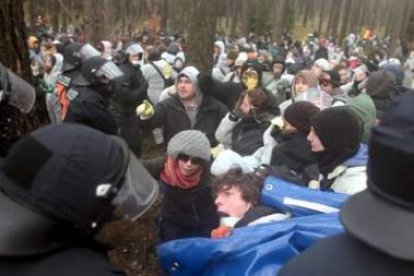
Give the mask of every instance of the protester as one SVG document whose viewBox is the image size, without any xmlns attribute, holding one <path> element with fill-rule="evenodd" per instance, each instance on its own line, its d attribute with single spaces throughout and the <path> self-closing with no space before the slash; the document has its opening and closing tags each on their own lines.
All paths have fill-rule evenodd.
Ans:
<svg viewBox="0 0 414 276">
<path fill-rule="evenodd" d="M 209 237 L 211 230 L 218 226 L 219 221 L 218 216 L 215 210 L 213 199 L 211 194 L 210 179 L 208 165 L 211 156 L 209 140 L 203 133 L 197 130 L 185 130 L 174 135 L 167 145 L 167 157 L 146 162 L 145 165 L 154 176 L 158 176 L 161 180 L 164 193 L 164 197 L 161 209 L 160 226 L 160 232 L 159 236 L 161 242 L 189 237 Z"/>
<path fill-rule="evenodd" d="M 414 165 L 414 120 L 414 93 L 410 91 L 394 101 L 384 115 L 380 125 L 373 128 L 369 149 L 368 174 L 368 189 L 351 197 L 340 210 L 341 220 L 346 232 L 320 241 L 289 262 L 278 274 L 282 276 L 293 275 L 410 275 L 414 273 L 414 251 L 411 241 L 413 209 L 408 207 L 413 205 L 413 192 L 412 188 L 413 176 L 412 169 Z"/>
<path fill-rule="evenodd" d="M 283 220 L 289 218 L 289 215 L 281 212 L 276 209 L 259 203 L 260 193 L 263 186 L 263 179 L 258 176 L 254 173 L 244 173 L 241 169 L 236 167 L 231 169 L 223 175 L 216 178 L 213 183 L 213 189 L 215 196 L 215 203 L 217 207 L 217 211 L 222 215 L 222 228 L 215 229 L 212 233 L 212 238 L 220 238 L 230 235 L 231 228 L 235 228 L 260 224 Z"/>
<path fill-rule="evenodd" d="M 356 193 L 365 189 L 366 185 L 366 173 L 367 151 L 366 146 L 360 144 L 362 136 L 363 128 L 362 123 L 357 115 L 348 107 L 333 107 L 325 109 L 311 118 L 311 130 L 307 138 L 311 145 L 311 149 L 317 161 L 320 172 L 320 176 L 319 183 L 312 182 L 308 187 L 324 190 L 332 190 L 339 193 L 352 194 Z"/>
</svg>

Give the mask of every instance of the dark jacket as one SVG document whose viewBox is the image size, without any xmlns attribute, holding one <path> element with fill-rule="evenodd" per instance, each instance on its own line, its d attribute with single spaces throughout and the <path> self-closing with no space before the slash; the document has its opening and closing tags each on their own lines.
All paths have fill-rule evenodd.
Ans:
<svg viewBox="0 0 414 276">
<path fill-rule="evenodd" d="M 263 140 L 263 135 L 266 130 L 270 125 L 270 121 L 262 121 L 264 122 L 256 121 L 254 118 L 250 117 L 241 120 L 234 128 L 232 134 L 232 149 L 236 152 L 243 156 L 251 155 L 258 149 L 264 145 Z"/>
<path fill-rule="evenodd" d="M 114 267 L 109 260 L 105 251 L 100 251 L 85 247 L 71 247 L 47 253 L 39 254 L 32 254 L 25 256 L 5 257 L 1 257 L 0 262 L 0 275 L 27 276 L 40 276 L 49 275 L 72 276 L 79 275 L 102 276 L 106 276 L 125 275 L 122 271 Z"/>
<path fill-rule="evenodd" d="M 313 179 L 317 180 L 319 177 L 319 171 L 317 167 L 317 162 L 312 155 L 311 148 L 307 140 L 306 134 L 302 133 L 289 133 L 285 134 L 281 134 L 278 145 L 273 148 L 270 164 L 273 169 L 270 174 L 276 175 L 290 181 L 297 177 L 297 181 L 292 181 L 299 184 L 306 184 Z"/>
<path fill-rule="evenodd" d="M 108 134 L 117 135 L 117 124 L 114 118 L 108 109 L 109 104 L 107 99 L 103 97 L 100 93 L 88 86 L 78 86 L 71 89 L 73 94 L 64 122 L 77 123 L 85 125 L 96 129 Z"/>
<path fill-rule="evenodd" d="M 228 111 L 224 105 L 216 100 L 208 96 L 204 96 L 203 98 L 196 117 L 196 121 L 193 127 L 191 127 L 191 123 L 184 106 L 179 99 L 177 95 L 176 95 L 158 103 L 155 107 L 155 115 L 145 123 L 149 124 L 152 128 L 163 127 L 164 137 L 165 144 L 176 134 L 184 130 L 193 129 L 199 130 L 205 133 L 213 147 L 217 144 L 214 134 L 222 119 Z"/>
<path fill-rule="evenodd" d="M 160 227 L 160 238 L 162 242 L 181 238 L 192 237 L 210 237 L 211 231 L 219 226 L 219 217 L 214 202 L 208 177 L 204 176 L 202 182 L 196 187 L 188 189 L 183 189 L 165 184 L 165 188 L 164 197 L 162 205 Z"/>
<path fill-rule="evenodd" d="M 385 275 L 414 275 L 414 263 L 403 261 L 388 255 L 378 250 L 347 234 L 341 234 L 329 238 L 318 241 L 317 243 L 292 260 L 284 267 L 280 270 L 278 275 L 282 276 L 305 275 L 311 276 L 324 275 L 348 276 L 349 275 L 374 275 L 378 276 Z"/>
<path fill-rule="evenodd" d="M 143 76 L 141 71 L 139 67 L 135 67 L 128 62 L 120 65 L 119 67 L 124 74 L 123 80 L 117 88 L 113 98 L 114 102 L 116 103 L 120 113 L 127 114 L 131 114 L 136 115 L 136 111 L 137 106 L 141 104 L 145 98 L 148 100 L 147 92 L 148 84 Z"/>
<path fill-rule="evenodd" d="M 227 106 L 229 110 L 233 109 L 239 98 L 245 89 L 240 83 L 228 82 L 222 82 L 214 80 L 210 75 L 199 74 L 198 78 L 199 82 L 198 84 L 202 93 L 205 95 L 209 95 L 223 103 Z M 264 90 L 269 98 L 266 112 L 267 111 L 275 116 L 279 115 L 280 111 L 275 97 L 269 91 L 264 88 Z"/>
</svg>

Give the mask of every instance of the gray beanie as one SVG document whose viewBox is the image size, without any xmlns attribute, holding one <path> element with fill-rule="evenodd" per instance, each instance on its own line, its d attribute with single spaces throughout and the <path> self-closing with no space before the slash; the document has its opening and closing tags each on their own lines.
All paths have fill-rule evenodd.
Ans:
<svg viewBox="0 0 414 276">
<path fill-rule="evenodd" d="M 211 158 L 210 143 L 208 139 L 205 134 L 200 131 L 196 130 L 186 130 L 178 133 L 172 137 L 168 144 L 167 149 L 167 154 L 175 159 L 177 158 L 179 154 L 185 154 L 191 156 L 200 158 L 208 162 Z"/>
</svg>

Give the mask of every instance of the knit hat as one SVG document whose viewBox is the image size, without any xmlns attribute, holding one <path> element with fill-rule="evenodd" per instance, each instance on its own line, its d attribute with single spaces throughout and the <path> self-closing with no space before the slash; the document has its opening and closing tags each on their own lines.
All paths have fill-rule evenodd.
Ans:
<svg viewBox="0 0 414 276">
<path fill-rule="evenodd" d="M 300 101 L 294 103 L 288 107 L 285 111 L 283 116 L 286 121 L 300 131 L 307 134 L 310 132 L 311 126 L 310 118 L 314 115 L 318 113 L 320 110 L 318 107 L 310 102 L 304 101 Z"/>
<path fill-rule="evenodd" d="M 383 69 L 391 73 L 395 76 L 396 80 L 396 84 L 398 85 L 402 85 L 405 77 L 405 74 L 400 65 L 390 64 L 385 66 L 384 67 Z"/>
<path fill-rule="evenodd" d="M 205 134 L 200 131 L 196 130 L 186 130 L 178 133 L 169 141 L 167 148 L 167 154 L 175 159 L 177 158 L 179 154 L 185 154 L 191 156 L 200 158 L 208 162 L 211 158 L 210 143 L 208 139 Z"/>
<path fill-rule="evenodd" d="M 396 84 L 395 76 L 391 73 L 385 70 L 381 70 L 375 72 L 371 74 L 367 81 L 366 86 L 366 93 L 372 97 L 373 98 L 377 98 L 388 99 L 394 88 L 395 82 Z"/>
<path fill-rule="evenodd" d="M 361 141 L 362 137 L 363 128 L 361 120 L 357 116 L 349 107 L 343 106 L 339 107 L 334 107 L 328 108 L 315 115 L 311 119 L 311 124 L 325 149 L 328 150 L 344 147 L 357 147 Z"/>
<path fill-rule="evenodd" d="M 317 59 L 314 63 L 314 65 L 318 66 L 322 71 L 326 71 L 330 70 L 330 66 L 329 62 L 325 59 L 323 58 L 319 58 L 321 59 Z"/>
</svg>

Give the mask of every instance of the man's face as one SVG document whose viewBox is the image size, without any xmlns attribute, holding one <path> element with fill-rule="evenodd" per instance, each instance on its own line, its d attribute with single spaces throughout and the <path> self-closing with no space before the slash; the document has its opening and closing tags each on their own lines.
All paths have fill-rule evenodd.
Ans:
<svg viewBox="0 0 414 276">
<path fill-rule="evenodd" d="M 218 192 L 215 200 L 215 204 L 217 208 L 217 212 L 224 214 L 228 216 L 240 218 L 244 217 L 245 213 L 251 208 L 251 204 L 244 200 L 241 193 L 240 188 L 233 186 L 230 188 L 226 187 L 222 190 Z"/>
<path fill-rule="evenodd" d="M 128 59 L 131 64 L 135 65 L 139 64 L 140 60 L 140 56 L 137 54 L 132 54 L 130 55 L 129 55 Z"/>
<path fill-rule="evenodd" d="M 315 65 L 313 65 L 311 69 L 311 70 L 318 79 L 321 74 L 322 72 L 322 70 L 319 66 Z"/>
<path fill-rule="evenodd" d="M 313 127 L 312 127 L 310 132 L 308 136 L 307 135 L 307 140 L 310 142 L 311 146 L 312 153 L 313 152 L 320 152 L 325 150 L 325 148 L 320 140 L 320 139 L 316 133 Z"/>
<path fill-rule="evenodd" d="M 189 100 L 195 97 L 195 87 L 194 85 L 189 78 L 185 76 L 181 76 L 178 80 L 177 85 L 177 90 L 179 97 L 183 100 Z"/>
</svg>

